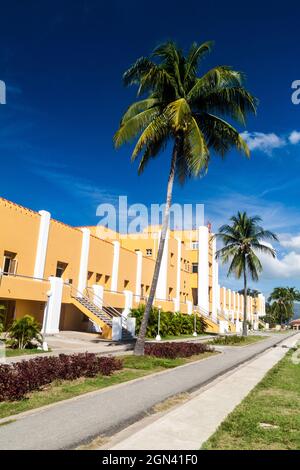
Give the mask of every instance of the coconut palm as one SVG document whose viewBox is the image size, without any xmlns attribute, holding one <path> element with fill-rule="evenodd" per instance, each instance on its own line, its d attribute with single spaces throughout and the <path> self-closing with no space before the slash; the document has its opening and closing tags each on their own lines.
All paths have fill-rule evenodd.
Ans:
<svg viewBox="0 0 300 470">
<path fill-rule="evenodd" d="M 169 220 L 169 216 L 174 179 L 183 184 L 189 177 L 203 175 L 207 171 L 211 151 L 223 157 L 231 148 L 235 148 L 249 156 L 249 149 L 237 130 L 225 120 L 226 116 L 244 125 L 247 113 L 256 111 L 256 100 L 244 87 L 244 74 L 227 66 L 216 66 L 201 76 L 197 75 L 199 65 L 206 54 L 211 51 L 212 41 L 199 45 L 194 42 L 186 56 L 173 42 L 166 42 L 155 49 L 150 57 L 140 57 L 124 74 L 123 79 L 125 86 L 138 85 L 138 100 L 129 106 L 122 118 L 119 128 L 114 137 L 114 145 L 118 147 L 137 138 L 131 157 L 132 161 L 139 160 L 138 173 L 142 173 L 148 163 L 165 149 L 168 143 L 172 144 L 165 210 L 161 230 L 159 246 L 149 295 L 135 350 L 135 354 L 143 354 L 146 329 L 155 294 Z"/>
<path fill-rule="evenodd" d="M 239 280 L 243 275 L 244 287 L 244 306 L 243 329 L 243 336 L 247 336 L 247 278 L 249 274 L 253 281 L 257 281 L 262 270 L 262 264 L 257 254 L 261 253 L 276 257 L 274 249 L 261 242 L 265 240 L 273 240 L 277 241 L 277 236 L 270 231 L 263 229 L 259 224 L 262 219 L 258 216 L 250 217 L 244 212 L 238 212 L 237 215 L 230 217 L 231 225 L 227 224 L 220 227 L 219 232 L 215 236 L 222 241 L 224 246 L 216 252 L 216 257 L 221 259 L 223 263 L 231 262 L 228 271 L 228 275 L 234 274 Z"/>
<path fill-rule="evenodd" d="M 299 292 L 293 287 L 277 287 L 273 289 L 273 290 L 268 300 L 271 304 L 270 309 L 276 321 L 282 324 L 288 321 L 293 317 L 294 313 L 294 301 L 299 300 Z"/>
</svg>

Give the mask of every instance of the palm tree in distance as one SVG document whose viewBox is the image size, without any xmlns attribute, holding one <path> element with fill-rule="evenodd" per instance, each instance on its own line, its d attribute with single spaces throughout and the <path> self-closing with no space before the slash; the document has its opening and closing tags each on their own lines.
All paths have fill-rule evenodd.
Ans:
<svg viewBox="0 0 300 470">
<path fill-rule="evenodd" d="M 269 297 L 268 301 L 271 302 L 270 309 L 276 321 L 278 321 L 281 325 L 289 320 L 293 317 L 294 313 L 294 302 L 300 299 L 300 292 L 293 287 L 275 287 Z"/>
<path fill-rule="evenodd" d="M 257 281 L 262 270 L 262 265 L 257 253 L 262 253 L 276 257 L 275 250 L 261 242 L 265 240 L 269 240 L 278 241 L 277 236 L 270 231 L 263 229 L 259 224 L 262 219 L 258 216 L 250 217 L 244 212 L 238 212 L 237 215 L 230 217 L 231 225 L 227 224 L 220 227 L 219 232 L 215 236 L 222 241 L 224 246 L 216 252 L 216 257 L 221 259 L 223 263 L 230 263 L 228 270 L 228 275 L 234 274 L 239 280 L 243 275 L 244 287 L 244 306 L 243 329 L 243 336 L 247 336 L 247 276 L 250 275 L 253 281 Z"/>
<path fill-rule="evenodd" d="M 202 175 L 207 171 L 211 150 L 223 157 L 231 148 L 235 148 L 249 156 L 249 149 L 237 130 L 225 120 L 226 116 L 244 125 L 247 113 L 256 111 L 257 100 L 243 87 L 244 75 L 228 66 L 217 66 L 200 77 L 196 74 L 203 58 L 212 49 L 212 42 L 206 42 L 200 45 L 193 43 L 187 55 L 172 42 L 166 42 L 155 49 L 150 57 L 141 57 L 124 73 L 123 79 L 125 86 L 138 85 L 138 100 L 130 106 L 123 116 L 118 130 L 114 136 L 114 143 L 116 148 L 127 142 L 137 139 L 131 158 L 133 162 L 140 157 L 138 171 L 140 175 L 151 159 L 156 158 L 171 142 L 173 146 L 170 162 L 165 210 L 163 218 L 159 245 L 150 292 L 135 349 L 135 354 L 143 355 L 144 351 L 145 335 L 150 313 L 154 299 L 168 226 L 173 186 L 175 177 L 182 184 L 190 177 Z"/>
</svg>

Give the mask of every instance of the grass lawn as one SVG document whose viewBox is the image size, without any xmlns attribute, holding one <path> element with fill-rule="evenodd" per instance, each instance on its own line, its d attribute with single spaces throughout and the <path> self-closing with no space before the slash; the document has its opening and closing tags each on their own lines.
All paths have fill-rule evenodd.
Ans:
<svg viewBox="0 0 300 470">
<path fill-rule="evenodd" d="M 113 385 L 128 381 L 170 368 L 173 368 L 194 361 L 204 359 L 212 355 L 218 353 L 212 352 L 207 352 L 197 355 L 188 358 L 166 359 L 151 357 L 136 357 L 132 355 L 121 356 L 124 362 L 124 369 L 115 373 L 110 376 L 104 376 L 100 375 L 93 378 L 82 378 L 72 381 L 65 381 L 55 382 L 45 387 L 41 390 L 30 393 L 27 398 L 19 401 L 9 402 L 0 402 L 0 419 L 29 410 L 74 397 L 89 392 L 101 389 Z"/>
<path fill-rule="evenodd" d="M 203 445 L 202 449 L 263 450 L 300 450 L 300 364 L 294 364 L 291 360 L 292 352 L 289 352 L 280 362 L 269 371 L 265 377 L 242 402 L 227 418 L 209 440 Z"/>
<path fill-rule="evenodd" d="M 5 356 L 8 357 L 21 356 L 25 355 L 38 354 L 45 353 L 46 351 L 41 350 L 36 348 L 30 349 L 14 349 L 6 348 L 5 351 Z M 50 348 L 47 352 L 51 352 L 51 350 Z"/>
<path fill-rule="evenodd" d="M 218 337 L 209 342 L 212 344 L 220 345 L 237 346 L 242 346 L 252 344 L 257 342 L 268 338 L 267 336 L 257 335 L 248 335 L 247 337 L 232 335 L 234 336 L 226 336 Z"/>
</svg>

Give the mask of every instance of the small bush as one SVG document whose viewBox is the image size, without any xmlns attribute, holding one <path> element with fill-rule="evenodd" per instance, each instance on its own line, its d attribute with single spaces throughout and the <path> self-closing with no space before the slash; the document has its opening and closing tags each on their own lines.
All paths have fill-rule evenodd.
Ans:
<svg viewBox="0 0 300 470">
<path fill-rule="evenodd" d="M 194 328 L 194 315 L 183 314 L 179 312 L 174 313 L 161 311 L 160 322 L 160 335 L 163 337 L 169 336 L 192 335 Z M 153 307 L 151 311 L 148 325 L 146 335 L 149 338 L 155 338 L 157 334 L 158 316 L 158 308 Z M 145 305 L 140 305 L 137 309 L 132 309 L 130 315 L 136 319 L 136 334 L 138 335 L 145 309 Z M 196 330 L 198 334 L 204 333 L 207 326 L 205 320 L 201 317 L 197 317 L 196 324 Z"/>
<path fill-rule="evenodd" d="M 36 347 L 36 345 L 42 344 L 43 339 L 40 330 L 40 326 L 33 317 L 29 315 L 25 315 L 24 317 L 15 320 L 12 324 L 8 331 L 9 333 L 9 339 L 8 343 L 10 347 L 15 348 L 23 349 Z"/>
<path fill-rule="evenodd" d="M 228 345 L 244 343 L 246 341 L 246 337 L 233 335 L 234 336 L 222 336 L 215 338 L 212 342 L 213 344 L 224 345 Z"/>
<path fill-rule="evenodd" d="M 122 361 L 113 357 L 98 357 L 90 352 L 70 355 L 61 354 L 57 357 L 40 357 L 11 364 L 0 364 L 0 401 L 9 401 L 20 400 L 28 393 L 38 389 L 56 380 L 73 380 L 82 377 L 93 377 L 99 374 L 106 375 L 111 375 L 113 372 L 122 368 Z"/>
<path fill-rule="evenodd" d="M 183 357 L 189 357 L 207 352 L 212 352 L 214 349 L 210 346 L 204 343 L 186 342 L 165 342 L 161 343 L 146 343 L 145 348 L 145 354 L 151 356 L 162 358 L 168 358 L 173 359 Z"/>
</svg>

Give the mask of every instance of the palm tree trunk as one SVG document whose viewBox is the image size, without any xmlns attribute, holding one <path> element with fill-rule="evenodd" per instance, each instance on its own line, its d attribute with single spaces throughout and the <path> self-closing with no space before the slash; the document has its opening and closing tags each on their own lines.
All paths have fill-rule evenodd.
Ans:
<svg viewBox="0 0 300 470">
<path fill-rule="evenodd" d="M 244 307 L 243 326 L 243 330 L 242 334 L 243 336 L 247 336 L 247 283 L 246 266 L 244 269 Z"/>
<path fill-rule="evenodd" d="M 175 173 L 179 142 L 177 137 L 175 142 L 172 154 L 171 164 L 168 181 L 166 203 L 158 251 L 154 271 L 153 277 L 148 300 L 146 306 L 139 333 L 135 347 L 134 352 L 135 355 L 144 355 L 145 337 L 151 311 L 157 286 L 165 242 L 169 221 L 169 217 Z"/>
</svg>

